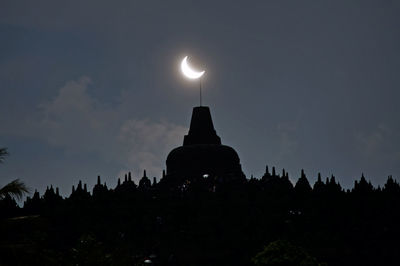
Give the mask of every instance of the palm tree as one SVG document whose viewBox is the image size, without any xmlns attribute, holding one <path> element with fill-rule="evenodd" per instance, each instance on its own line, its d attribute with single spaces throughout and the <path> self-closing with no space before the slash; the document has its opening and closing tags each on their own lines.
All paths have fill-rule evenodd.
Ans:
<svg viewBox="0 0 400 266">
<path fill-rule="evenodd" d="M 0 200 L 4 198 L 8 195 L 12 197 L 16 197 L 19 201 L 25 193 L 29 193 L 29 188 L 22 182 L 18 179 L 15 180 L 9 183 L 0 189 Z"/>
<path fill-rule="evenodd" d="M 18 200 L 21 199 L 24 194 L 29 193 L 29 188 L 22 182 L 18 179 L 16 179 L 11 182 L 0 189 L 0 200 L 4 199 L 7 195 L 13 197 L 17 198 Z M 9 155 L 7 148 L 0 148 L 0 163 L 4 163 L 5 157 Z"/>
<path fill-rule="evenodd" d="M 0 163 L 3 163 L 5 159 L 5 158 L 8 154 L 7 148 L 0 148 Z"/>
</svg>

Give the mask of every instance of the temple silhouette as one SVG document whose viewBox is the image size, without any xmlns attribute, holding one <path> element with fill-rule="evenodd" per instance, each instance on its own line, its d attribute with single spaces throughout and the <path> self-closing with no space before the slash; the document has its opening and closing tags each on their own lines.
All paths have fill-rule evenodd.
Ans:
<svg viewBox="0 0 400 266">
<path fill-rule="evenodd" d="M 92 190 L 82 180 L 72 187 L 72 192 L 64 197 L 55 185 L 49 185 L 43 195 L 36 191 L 26 199 L 22 208 L 9 194 L 0 199 L 0 265 L 207 265 L 308 265 L 312 266 L 375 265 L 398 265 L 400 260 L 398 240 L 400 236 L 400 184 L 391 175 L 383 186 L 374 187 L 362 174 L 351 189 L 344 189 L 333 175 L 324 179 L 319 173 L 311 185 L 303 169 L 296 179 L 283 169 L 279 172 L 267 166 L 262 176 L 246 178 L 242 171 L 239 157 L 234 149 L 223 144 L 214 127 L 209 107 L 199 106 L 193 108 L 189 132 L 184 136 L 183 145 L 172 150 L 167 157 L 166 168 L 158 182 L 156 177 L 149 178 L 145 169 L 142 176 L 133 177 L 130 171 L 120 178 L 114 188 L 102 182 L 99 175 Z"/>
<path fill-rule="evenodd" d="M 191 180 L 206 177 L 216 178 L 224 180 L 231 180 L 237 178 L 245 179 L 241 166 L 239 157 L 236 151 L 231 147 L 221 144 L 221 138 L 218 136 L 214 127 L 209 107 L 203 106 L 199 106 L 193 108 L 189 132 L 184 137 L 183 145 L 172 150 L 167 157 L 166 163 L 167 167 L 167 174 L 165 177 L 166 181 L 175 181 L 180 182 L 186 180 Z"/>
</svg>

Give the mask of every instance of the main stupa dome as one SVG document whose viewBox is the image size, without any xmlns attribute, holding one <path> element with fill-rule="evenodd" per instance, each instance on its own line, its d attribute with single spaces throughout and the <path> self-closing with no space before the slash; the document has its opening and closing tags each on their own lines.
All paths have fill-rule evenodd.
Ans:
<svg viewBox="0 0 400 266">
<path fill-rule="evenodd" d="M 184 136 L 183 146 L 178 147 L 172 150 L 169 154 L 166 161 L 167 167 L 167 173 L 166 178 L 179 180 L 184 179 L 189 179 L 207 176 L 214 177 L 220 177 L 224 179 L 229 178 L 243 178 L 244 176 L 241 168 L 239 156 L 233 148 L 221 144 L 221 140 L 214 128 L 209 107 L 203 106 L 198 107 L 194 107 L 191 120 L 190 127 L 188 134 Z"/>
</svg>

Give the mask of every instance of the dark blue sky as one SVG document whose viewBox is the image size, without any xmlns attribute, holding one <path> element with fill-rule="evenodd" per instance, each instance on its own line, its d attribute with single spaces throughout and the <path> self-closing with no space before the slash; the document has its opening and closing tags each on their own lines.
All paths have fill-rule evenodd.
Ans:
<svg viewBox="0 0 400 266">
<path fill-rule="evenodd" d="M 198 85 L 185 80 L 179 71 L 179 61 L 185 55 L 190 55 L 192 64 L 207 71 L 203 81 L 204 104 L 210 106 L 215 127 L 224 144 L 234 147 L 239 154 L 246 175 L 262 176 L 266 164 L 286 169 L 293 180 L 297 180 L 302 167 L 312 183 L 319 171 L 324 176 L 334 174 L 344 187 L 349 187 L 362 173 L 376 185 L 382 185 L 389 174 L 398 179 L 400 174 L 400 15 L 400 3 L 395 1 L 139 1 L 1 1 L 0 7 L 0 146 L 8 147 L 11 155 L 0 168 L 0 186 L 17 177 L 41 191 L 49 184 L 59 186 L 63 194 L 69 193 L 71 186 L 80 179 L 92 186 L 98 174 L 113 187 L 125 171 L 131 170 L 137 179 L 145 167 L 149 175 L 159 177 L 169 151 L 182 143 L 189 124 L 192 107 L 198 105 Z"/>
</svg>

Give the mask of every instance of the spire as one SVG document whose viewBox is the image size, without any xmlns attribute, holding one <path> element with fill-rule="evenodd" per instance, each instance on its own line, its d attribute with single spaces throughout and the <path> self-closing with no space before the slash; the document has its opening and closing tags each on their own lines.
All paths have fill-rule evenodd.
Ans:
<svg viewBox="0 0 400 266">
<path fill-rule="evenodd" d="M 97 185 L 100 185 L 101 184 L 100 175 L 98 175 L 97 181 Z"/>
<path fill-rule="evenodd" d="M 127 182 L 127 174 L 125 174 L 125 182 Z"/>
<path fill-rule="evenodd" d="M 37 192 L 36 188 L 33 196 L 33 199 L 40 199 L 40 195 L 38 191 Z"/>
<path fill-rule="evenodd" d="M 143 178 L 144 177 L 146 177 L 146 170 L 144 170 Z"/>
<path fill-rule="evenodd" d="M 184 141 L 183 145 L 208 144 L 221 144 L 221 139 L 217 135 L 215 130 L 213 124 L 209 108 L 204 106 L 194 107 L 191 120 L 190 127 L 188 135 L 184 135 Z"/>
<path fill-rule="evenodd" d="M 121 181 L 119 177 L 118 180 L 117 186 L 120 186 L 121 185 Z"/>
<path fill-rule="evenodd" d="M 275 167 L 272 167 L 272 176 L 274 176 L 275 178 L 276 174 Z"/>
<path fill-rule="evenodd" d="M 128 180 L 131 181 L 132 180 L 131 173 L 132 172 L 128 172 Z"/>
</svg>

